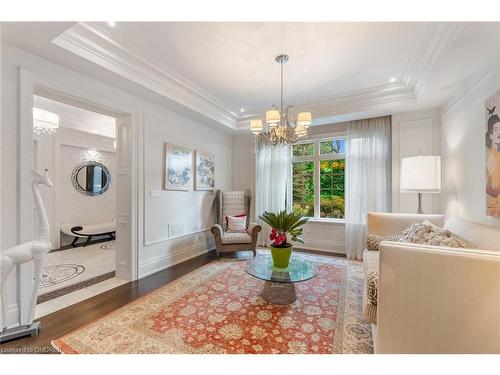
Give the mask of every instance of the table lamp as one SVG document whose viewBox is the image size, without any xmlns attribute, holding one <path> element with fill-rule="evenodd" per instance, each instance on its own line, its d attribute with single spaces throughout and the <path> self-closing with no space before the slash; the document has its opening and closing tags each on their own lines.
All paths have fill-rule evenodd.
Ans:
<svg viewBox="0 0 500 375">
<path fill-rule="evenodd" d="M 400 191 L 408 193 L 418 193 L 418 214 L 423 214 L 422 205 L 422 193 L 441 193 L 441 161 L 440 156 L 427 156 L 419 155 L 417 156 L 402 158 L 401 165 Z"/>
</svg>

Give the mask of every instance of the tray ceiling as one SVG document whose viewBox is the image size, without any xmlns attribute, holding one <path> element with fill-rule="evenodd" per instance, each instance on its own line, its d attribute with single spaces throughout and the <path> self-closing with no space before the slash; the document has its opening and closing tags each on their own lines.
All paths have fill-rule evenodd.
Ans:
<svg viewBox="0 0 500 375">
<path fill-rule="evenodd" d="M 500 64 L 500 28 L 499 23 L 309 23 L 262 23 L 118 22 L 114 27 L 101 23 L 77 23 L 58 31 L 54 26 L 49 27 L 51 48 L 57 46 L 181 104 L 233 129 L 243 126 L 248 119 L 262 114 L 270 105 L 279 101 L 279 65 L 273 60 L 276 55 L 283 52 L 291 57 L 285 68 L 285 100 L 299 108 L 311 109 L 316 120 L 321 117 L 330 119 L 363 113 L 380 113 L 444 105 L 471 82 L 475 82 Z M 8 29 L 6 40 L 22 45 L 22 38 Z"/>
</svg>

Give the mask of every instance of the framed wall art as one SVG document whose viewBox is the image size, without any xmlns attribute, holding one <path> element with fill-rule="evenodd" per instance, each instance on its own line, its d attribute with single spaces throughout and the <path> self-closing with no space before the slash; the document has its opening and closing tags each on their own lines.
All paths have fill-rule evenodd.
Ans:
<svg viewBox="0 0 500 375">
<path fill-rule="evenodd" d="M 195 190 L 214 190 L 215 184 L 215 156 L 211 154 L 201 151 L 196 151 L 195 162 Z"/>
<path fill-rule="evenodd" d="M 499 115 L 500 107 L 500 90 L 487 99 L 485 103 L 486 123 L 485 145 L 486 157 L 486 214 L 495 217 L 500 217 L 500 119 Z"/>
<path fill-rule="evenodd" d="M 193 180 L 193 151 L 190 149 L 174 145 L 175 144 L 165 143 L 165 174 L 164 189 L 169 190 L 188 191 L 192 189 Z"/>
</svg>

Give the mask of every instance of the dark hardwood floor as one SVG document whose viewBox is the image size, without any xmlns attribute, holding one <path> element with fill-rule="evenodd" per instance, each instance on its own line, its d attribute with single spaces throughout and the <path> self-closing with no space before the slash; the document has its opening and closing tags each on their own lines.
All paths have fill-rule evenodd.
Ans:
<svg viewBox="0 0 500 375">
<path fill-rule="evenodd" d="M 215 251 L 210 252 L 138 280 L 124 284 L 108 291 L 48 315 L 41 318 L 41 329 L 39 335 L 11 341 L 0 345 L 0 353 L 57 353 L 51 346 L 51 341 L 77 329 L 105 315 L 186 274 L 208 263 L 217 259 Z M 238 252 L 224 255 L 224 257 L 247 258 L 251 257 L 251 252 Z M 300 250 L 300 252 L 307 252 L 333 256 L 334 254 Z"/>
</svg>

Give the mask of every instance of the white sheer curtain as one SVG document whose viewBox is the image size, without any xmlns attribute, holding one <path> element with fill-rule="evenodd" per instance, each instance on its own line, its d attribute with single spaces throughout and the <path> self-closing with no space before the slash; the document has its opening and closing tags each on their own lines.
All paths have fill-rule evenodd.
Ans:
<svg viewBox="0 0 500 375">
<path fill-rule="evenodd" d="M 291 155 L 290 146 L 281 144 L 273 146 L 262 144 L 258 144 L 256 158 L 256 193 L 255 198 L 256 206 L 255 210 L 257 220 L 262 226 L 262 231 L 259 237 L 259 244 L 266 246 L 269 244 L 269 227 L 257 218 L 265 211 L 278 211 L 286 209 L 287 189 L 290 176 L 290 165 Z"/>
<path fill-rule="evenodd" d="M 391 117 L 380 117 L 349 122 L 347 134 L 345 185 L 346 189 L 345 242 L 347 259 L 362 259 L 362 253 L 365 247 L 366 235 L 366 213 L 372 211 L 388 212 L 391 207 Z"/>
</svg>

